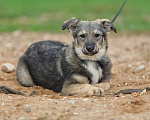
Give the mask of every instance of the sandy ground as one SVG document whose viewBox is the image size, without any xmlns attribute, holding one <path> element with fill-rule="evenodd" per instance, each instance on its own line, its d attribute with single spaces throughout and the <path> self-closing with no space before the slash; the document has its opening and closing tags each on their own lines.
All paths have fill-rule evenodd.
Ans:
<svg viewBox="0 0 150 120">
<path fill-rule="evenodd" d="M 77 97 L 69 96 L 63 96 L 59 93 L 55 93 L 51 91 L 38 86 L 34 87 L 22 87 L 17 81 L 15 72 L 11 73 L 4 73 L 0 68 L 0 86 L 5 85 L 11 88 L 24 92 L 28 96 L 23 96 L 17 95 L 0 93 L 0 120 L 16 120 L 14 119 L 23 120 L 77 120 L 130 120 L 150 120 L 150 92 L 134 94 L 126 94 L 128 95 L 121 94 L 117 96 L 111 95 L 107 95 L 104 97 L 95 97 L 97 96 L 89 97 L 81 96 Z M 109 35 L 109 48 L 107 53 L 109 56 L 113 64 L 112 73 L 111 88 L 108 92 L 112 93 L 124 89 L 144 88 L 150 86 L 150 35 L 146 34 L 135 34 L 120 33 L 116 34 Z M 33 33 L 16 31 L 11 33 L 0 34 L 0 65 L 4 63 L 12 63 L 16 67 L 19 58 L 33 42 L 44 40 L 57 40 L 65 42 L 70 44 L 72 39 L 71 35 L 65 34 L 37 33 Z M 39 95 L 29 96 L 29 95 L 34 89 Z M 139 69 L 140 66 L 144 66 L 145 68 Z"/>
</svg>

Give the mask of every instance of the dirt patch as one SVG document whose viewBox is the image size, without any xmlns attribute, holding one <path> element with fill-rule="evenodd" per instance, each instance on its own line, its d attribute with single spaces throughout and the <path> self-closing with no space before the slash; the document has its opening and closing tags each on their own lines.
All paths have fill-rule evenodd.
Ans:
<svg viewBox="0 0 150 120">
<path fill-rule="evenodd" d="M 121 109 L 125 112 L 130 113 L 138 113 L 143 112 L 148 110 L 150 108 L 144 107 L 147 102 L 141 98 L 137 98 L 131 101 L 126 102 L 122 104 L 123 108 Z"/>
<path fill-rule="evenodd" d="M 114 119 L 118 120 L 123 119 L 135 119 L 139 120 L 144 119 L 150 119 L 150 100 L 150 92 L 135 95 L 131 94 L 115 96 L 113 95 L 108 95 L 104 97 L 97 97 L 95 96 L 91 97 L 81 96 L 77 97 L 69 96 L 62 96 L 61 93 L 56 93 L 52 91 L 38 86 L 34 87 L 23 87 L 18 83 L 15 72 L 11 73 L 5 73 L 0 70 L 0 86 L 5 85 L 11 88 L 24 92 L 28 96 L 23 96 L 8 94 L 0 93 L 0 119 L 15 119 L 24 120 L 28 119 L 43 120 L 58 120 L 89 119 L 95 120 L 100 119 Z M 108 54 L 113 64 L 112 73 L 111 88 L 107 92 L 113 93 L 123 89 L 133 89 L 138 88 L 142 89 L 150 86 L 150 35 L 142 34 L 135 35 L 137 34 L 131 35 L 122 33 L 120 34 L 113 34 L 109 36 L 109 46 L 107 54 Z M 0 34 L 0 65 L 8 62 L 14 64 L 16 68 L 19 57 L 26 51 L 26 50 L 32 43 L 43 40 L 56 40 L 71 44 L 72 37 L 70 35 L 62 34 L 38 33 L 33 33 L 16 31 L 8 34 Z M 34 90 L 38 95 L 29 96 Z"/>
</svg>

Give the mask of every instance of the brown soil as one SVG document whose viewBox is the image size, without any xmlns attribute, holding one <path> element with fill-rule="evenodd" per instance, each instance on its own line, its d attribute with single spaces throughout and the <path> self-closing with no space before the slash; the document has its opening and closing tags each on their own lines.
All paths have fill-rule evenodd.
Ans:
<svg viewBox="0 0 150 120">
<path fill-rule="evenodd" d="M 89 97 L 81 96 L 77 97 L 69 96 L 63 96 L 59 93 L 55 93 L 51 91 L 38 86 L 34 87 L 24 87 L 19 84 L 17 80 L 15 72 L 11 73 L 5 73 L 0 70 L 0 86 L 5 85 L 11 88 L 24 92 L 28 96 L 23 96 L 17 95 L 0 93 L 0 119 L 4 120 L 7 119 L 32 120 L 30 119 L 39 120 L 77 120 L 100 120 L 98 119 L 106 120 L 125 120 L 130 119 L 143 120 L 150 119 L 150 92 L 133 94 L 126 94 L 128 95 L 121 94 L 116 96 L 112 95 L 107 95 L 104 97 L 95 97 L 97 96 Z M 144 88 L 150 86 L 150 35 L 144 34 L 134 34 L 134 35 L 123 33 L 115 34 L 109 35 L 109 48 L 107 53 L 109 56 L 113 64 L 112 73 L 111 88 L 108 92 L 112 93 L 124 89 Z M 0 65 L 3 63 L 12 63 L 16 67 L 19 58 L 26 50 L 32 43 L 43 40 L 57 40 L 62 41 L 70 44 L 72 39 L 70 35 L 64 34 L 37 33 L 32 33 L 16 31 L 12 33 L 0 34 Z M 29 97 L 29 94 L 34 90 L 40 95 L 34 95 Z M 144 69 L 137 70 L 137 68 L 142 65 L 144 65 Z"/>
</svg>

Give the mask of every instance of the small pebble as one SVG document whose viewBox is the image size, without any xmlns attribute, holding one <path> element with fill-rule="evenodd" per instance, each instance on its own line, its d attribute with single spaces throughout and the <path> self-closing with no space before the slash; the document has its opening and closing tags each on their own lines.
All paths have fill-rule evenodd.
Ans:
<svg viewBox="0 0 150 120">
<path fill-rule="evenodd" d="M 127 83 L 123 84 L 126 86 L 129 84 Z"/>
<path fill-rule="evenodd" d="M 92 110 L 92 108 L 85 108 L 88 110 Z"/>
<path fill-rule="evenodd" d="M 125 96 L 121 96 L 121 98 L 125 98 Z"/>
<path fill-rule="evenodd" d="M 1 105 L 4 106 L 5 104 L 3 101 Z"/>
<path fill-rule="evenodd" d="M 122 86 L 118 83 L 116 83 L 117 87 L 118 87 Z"/>
<path fill-rule="evenodd" d="M 146 93 L 147 92 L 145 88 L 140 94 L 141 95 Z"/>
<path fill-rule="evenodd" d="M 67 102 L 71 104 L 74 105 L 75 103 L 75 101 L 71 100 Z"/>
<path fill-rule="evenodd" d="M 129 83 L 123 82 L 123 83 L 126 87 L 128 84 Z"/>
<path fill-rule="evenodd" d="M 131 96 L 136 97 L 139 95 L 136 93 L 132 93 Z"/>
<path fill-rule="evenodd" d="M 31 112 L 31 110 L 29 106 L 26 110 L 27 113 Z"/>
<path fill-rule="evenodd" d="M 79 113 L 74 113 L 72 114 L 77 116 L 78 114 Z"/>
<path fill-rule="evenodd" d="M 98 107 L 107 107 L 107 104 L 99 105 L 97 104 Z"/>
<path fill-rule="evenodd" d="M 123 93 L 121 93 L 120 92 L 119 97 L 122 97 L 123 95 Z"/>
<path fill-rule="evenodd" d="M 15 66 L 13 64 L 9 63 L 5 63 L 1 65 L 2 69 L 3 72 L 10 73 L 15 71 Z"/>
<path fill-rule="evenodd" d="M 39 95 L 36 91 L 32 91 L 29 96 L 38 95 Z"/>
<path fill-rule="evenodd" d="M 137 71 L 142 70 L 146 67 L 143 65 L 141 65 L 137 67 L 136 70 Z"/>
<path fill-rule="evenodd" d="M 90 99 L 86 98 L 84 99 L 82 100 L 84 101 L 88 101 Z"/>
<path fill-rule="evenodd" d="M 26 118 L 24 117 L 19 117 L 18 120 L 26 120 Z"/>
<path fill-rule="evenodd" d="M 111 120 L 115 120 L 113 117 Z"/>
<path fill-rule="evenodd" d="M 144 79 L 147 77 L 143 76 L 141 77 Z"/>
<path fill-rule="evenodd" d="M 116 100 L 119 98 L 117 97 L 113 98 Z"/>
</svg>

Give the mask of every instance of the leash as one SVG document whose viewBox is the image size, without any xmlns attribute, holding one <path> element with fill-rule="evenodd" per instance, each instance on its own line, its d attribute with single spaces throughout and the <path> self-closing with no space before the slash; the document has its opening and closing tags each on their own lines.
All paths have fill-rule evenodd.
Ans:
<svg viewBox="0 0 150 120">
<path fill-rule="evenodd" d="M 125 0 L 123 4 L 120 9 L 116 15 L 110 23 L 113 24 L 116 19 L 122 10 L 124 6 L 127 1 L 128 0 Z M 105 39 L 106 35 L 106 32 L 103 28 L 103 32 L 101 44 L 102 44 Z"/>
<path fill-rule="evenodd" d="M 125 1 L 116 15 L 111 22 L 113 25 L 113 23 L 116 19 L 122 10 L 127 0 L 125 0 Z"/>
</svg>

